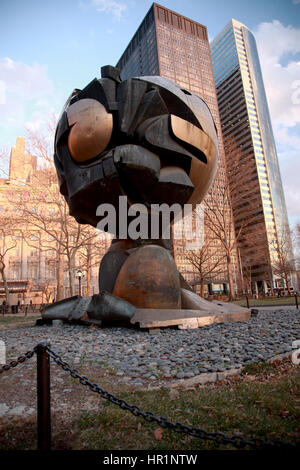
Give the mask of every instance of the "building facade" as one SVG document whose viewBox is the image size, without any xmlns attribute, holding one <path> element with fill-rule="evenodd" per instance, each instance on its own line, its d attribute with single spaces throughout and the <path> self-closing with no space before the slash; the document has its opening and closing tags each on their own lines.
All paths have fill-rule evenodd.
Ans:
<svg viewBox="0 0 300 470">
<path fill-rule="evenodd" d="M 208 199 L 212 193 L 219 193 L 226 188 L 227 180 L 225 154 L 222 137 L 221 127 L 208 38 L 206 27 L 173 11 L 154 3 L 151 7 L 141 24 L 116 65 L 121 71 L 121 76 L 123 80 L 136 76 L 144 76 L 159 75 L 175 82 L 185 89 L 197 95 L 204 100 L 209 107 L 215 122 L 218 134 L 219 151 L 219 160 L 218 169 L 214 184 L 207 197 Z M 189 282 L 193 283 L 197 276 L 194 268 L 186 257 L 184 244 L 174 243 L 174 250 L 175 260 L 180 270 Z M 228 282 L 225 265 L 223 265 L 223 275 L 220 269 L 212 281 L 216 290 L 223 290 L 223 286 Z M 236 287 L 239 276 L 238 260 L 236 250 L 233 250 L 233 274 Z M 211 256 L 219 256 L 222 249 L 220 241 L 216 245 Z M 232 211 L 229 206 L 226 211 Z"/>
<path fill-rule="evenodd" d="M 50 302 L 57 297 L 58 261 L 58 249 L 57 244 L 50 232 L 61 232 L 61 221 L 55 222 L 55 211 L 58 206 L 51 203 L 60 199 L 56 175 L 53 168 L 53 186 L 43 184 L 45 180 L 43 172 L 38 166 L 36 157 L 25 152 L 25 139 L 19 137 L 11 151 L 7 178 L 0 178 L 0 259 L 5 265 L 4 273 L 9 292 L 9 301 L 11 305 L 19 303 L 23 304 Z M 76 252 L 71 268 L 68 267 L 66 250 L 61 256 L 62 268 L 62 296 L 67 297 L 73 294 L 70 290 L 70 275 L 74 294 L 78 294 L 79 288 L 78 270 L 82 271 L 81 295 L 91 295 L 98 292 L 98 273 L 100 260 L 108 248 L 110 243 L 108 235 L 102 243 L 95 238 L 97 244 L 94 250 L 90 245 L 83 246 L 83 250 Z M 4 279 L 0 276 L 0 304 L 6 297 Z M 67 228 L 70 234 L 66 244 L 74 246 L 73 254 L 76 249 L 72 239 L 72 224 Z M 90 234 L 94 228 L 79 226 L 85 231 L 82 235 Z M 90 261 L 86 255 L 89 248 L 94 259 Z M 21 193 L 24 199 L 28 198 L 28 203 L 22 203 L 19 197 Z M 53 198 L 46 197 L 53 191 Z M 48 226 L 53 218 L 51 231 Z M 76 233 L 78 224 L 74 222 Z M 38 217 L 38 211 L 44 214 Z M 49 218 L 45 215 L 45 211 L 49 213 Z"/>
<path fill-rule="evenodd" d="M 278 255 L 280 237 L 288 236 L 288 219 L 280 172 L 266 96 L 255 39 L 253 35 L 245 25 L 233 19 L 211 42 L 211 53 L 223 134 L 228 171 L 231 186 L 232 202 L 236 233 L 242 230 L 239 245 L 241 261 L 245 277 L 250 277 L 253 289 L 267 292 L 274 281 L 272 265 Z"/>
</svg>

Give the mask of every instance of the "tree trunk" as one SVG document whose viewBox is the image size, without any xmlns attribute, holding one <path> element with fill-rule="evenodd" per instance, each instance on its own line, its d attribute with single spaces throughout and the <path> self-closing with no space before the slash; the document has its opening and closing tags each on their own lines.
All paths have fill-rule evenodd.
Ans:
<svg viewBox="0 0 300 470">
<path fill-rule="evenodd" d="M 88 296 L 92 295 L 90 294 L 91 288 L 90 290 L 91 280 L 91 268 L 89 265 L 87 268 L 87 273 L 86 271 L 87 275 L 86 279 L 87 285 L 87 296 Z"/>
<path fill-rule="evenodd" d="M 91 288 L 90 289 L 91 281 L 91 248 L 90 243 L 87 247 L 87 255 L 86 274 L 87 292 L 87 296 L 88 296 L 92 295 L 90 294 Z"/>
<path fill-rule="evenodd" d="M 288 275 L 285 276 L 286 287 L 288 291 L 289 296 L 291 294 L 290 285 L 288 277 Z"/>
<path fill-rule="evenodd" d="M 74 294 L 74 284 L 73 279 L 72 270 L 69 264 L 68 269 L 69 285 L 70 292 L 70 296 L 71 298 Z"/>
<path fill-rule="evenodd" d="M 4 285 L 6 301 L 6 305 L 9 306 L 9 291 L 7 282 L 4 270 L 5 270 L 5 264 L 2 270 L 1 268 L 1 274 Z"/>
<path fill-rule="evenodd" d="M 252 267 L 250 267 L 249 278 L 249 292 L 251 296 L 253 295 L 252 286 Z"/>
<path fill-rule="evenodd" d="M 227 256 L 227 267 L 229 286 L 229 300 L 233 300 L 235 298 L 234 285 L 232 271 L 232 266 L 231 257 L 229 253 Z"/>
<path fill-rule="evenodd" d="M 274 296 L 273 281 L 273 276 L 271 267 L 269 265 L 269 270 L 270 284 L 270 288 L 271 296 Z"/>
<path fill-rule="evenodd" d="M 200 286 L 201 285 L 200 291 L 200 295 L 203 299 L 204 297 L 204 280 L 205 279 L 201 278 L 201 282 Z"/>
<path fill-rule="evenodd" d="M 56 299 L 54 300 L 58 301 L 64 299 L 64 259 L 63 254 L 59 252 L 57 258 L 57 288 Z"/>
<path fill-rule="evenodd" d="M 74 294 L 74 274 L 73 270 L 75 263 L 74 264 L 75 259 L 75 255 L 73 254 L 69 255 L 68 256 L 68 272 L 69 282 L 70 296 L 72 297 Z"/>
</svg>

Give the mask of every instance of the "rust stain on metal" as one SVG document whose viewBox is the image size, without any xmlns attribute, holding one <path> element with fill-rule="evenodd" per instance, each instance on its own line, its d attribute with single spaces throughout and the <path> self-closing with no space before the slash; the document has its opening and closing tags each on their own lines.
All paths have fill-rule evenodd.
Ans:
<svg viewBox="0 0 300 470">
<path fill-rule="evenodd" d="M 69 107 L 67 111 L 68 122 L 71 128 L 68 138 L 68 145 L 71 156 L 78 162 L 83 162 L 92 159 L 105 150 L 110 140 L 112 134 L 113 124 L 112 114 L 107 113 L 105 108 L 99 101 L 92 99 L 83 99 L 76 102 Z"/>
<path fill-rule="evenodd" d="M 120 297 L 130 302 L 135 306 L 141 308 L 180 308 L 181 301 L 179 276 L 176 265 L 174 260 L 168 251 L 158 246 L 152 245 L 147 245 L 132 253 L 122 267 L 117 278 L 113 291 L 113 295 Z"/>
</svg>

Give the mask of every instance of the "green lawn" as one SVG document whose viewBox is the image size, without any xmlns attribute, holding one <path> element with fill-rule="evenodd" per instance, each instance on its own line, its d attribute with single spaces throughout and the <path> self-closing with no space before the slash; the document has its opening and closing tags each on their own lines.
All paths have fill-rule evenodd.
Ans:
<svg viewBox="0 0 300 470">
<path fill-rule="evenodd" d="M 255 299 L 249 298 L 249 305 L 250 307 L 261 306 L 279 306 L 283 305 L 287 306 L 291 305 L 295 306 L 295 297 L 293 296 L 286 296 L 284 297 L 266 297 L 263 299 Z M 246 307 L 247 305 L 246 299 L 244 298 L 245 299 L 233 301 L 235 304 Z M 298 295 L 298 300 L 299 306 L 300 308 L 300 298 Z"/>
<path fill-rule="evenodd" d="M 149 410 L 159 416 L 165 416 L 174 422 L 178 421 L 192 426 L 204 428 L 212 432 L 219 431 L 229 435 L 236 434 L 250 438 L 255 437 L 270 440 L 281 440 L 300 443 L 299 425 L 300 413 L 300 367 L 293 366 L 288 373 L 273 380 L 238 380 L 230 385 L 198 387 L 190 390 L 173 392 L 168 389 L 153 391 L 122 392 L 117 394 L 130 403 L 138 405 L 144 411 Z M 115 450 L 120 449 L 145 450 L 189 450 L 234 449 L 231 445 L 214 443 L 163 429 L 160 440 L 156 440 L 154 432 L 160 426 L 155 423 L 148 423 L 141 418 L 136 417 L 115 405 L 102 401 L 98 413 L 83 412 L 75 424 L 75 438 L 71 449 L 92 449 Z M 258 366 L 257 371 L 253 365 L 249 373 L 257 373 L 262 377 L 266 374 L 274 375 L 274 367 L 267 363 Z"/>
<path fill-rule="evenodd" d="M 12 316 L 0 315 L 0 325 L 12 324 L 14 323 L 30 321 L 36 320 L 39 317 L 35 316 Z"/>
<path fill-rule="evenodd" d="M 175 422 L 179 422 L 213 432 L 222 432 L 228 436 L 237 435 L 250 439 L 255 438 L 262 438 L 269 441 L 280 440 L 300 445 L 300 367 L 292 364 L 291 359 L 286 359 L 282 362 L 251 365 L 244 368 L 243 375 L 233 377 L 229 380 L 212 384 L 190 387 L 186 390 L 163 388 L 152 390 L 137 390 L 133 386 L 116 384 L 113 376 L 103 376 L 104 371 L 95 367 L 86 372 L 91 380 L 118 397 L 125 399 L 129 404 L 138 406 L 142 411 L 150 411 L 159 416 L 164 416 Z M 236 449 L 232 444 L 219 444 L 160 428 L 157 423 L 150 423 L 99 397 L 73 379 L 67 372 L 64 386 L 72 387 L 72 394 L 61 393 L 60 402 L 64 402 L 68 408 L 64 408 L 65 413 L 57 412 L 52 414 L 52 450 L 87 450 L 217 450 Z M 10 420 L 0 428 L 0 449 L 36 449 L 36 416 L 18 421 Z M 89 397 L 95 397 L 93 412 L 88 410 Z"/>
</svg>

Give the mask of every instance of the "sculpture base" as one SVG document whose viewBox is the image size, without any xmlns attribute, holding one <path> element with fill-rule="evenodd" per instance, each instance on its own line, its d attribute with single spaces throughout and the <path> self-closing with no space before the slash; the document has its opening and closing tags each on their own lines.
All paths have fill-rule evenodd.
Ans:
<svg viewBox="0 0 300 470">
<path fill-rule="evenodd" d="M 220 323 L 230 321 L 247 321 L 251 318 L 251 313 L 250 309 L 243 308 L 231 303 L 216 301 L 210 302 L 200 297 L 196 294 L 185 289 L 181 289 L 182 309 L 154 308 L 137 308 L 124 300 L 107 293 L 101 293 L 92 297 L 84 297 L 76 296 L 50 305 L 43 310 L 42 315 L 42 319 L 46 322 L 58 319 L 68 322 L 74 322 L 86 325 L 97 325 L 99 326 L 107 324 L 130 325 L 136 325 L 140 327 L 149 329 L 176 326 L 180 329 L 192 329 L 216 323 Z"/>
<path fill-rule="evenodd" d="M 137 324 L 141 328 L 156 328 L 174 326 L 178 326 L 179 329 L 192 329 L 197 328 L 215 323 L 221 323 L 229 321 L 247 321 L 250 319 L 251 313 L 249 309 L 242 308 L 237 311 L 234 311 L 236 306 L 228 303 L 224 309 L 218 310 L 213 303 L 209 302 L 211 305 L 211 311 L 172 309 L 138 309 L 134 315 L 130 322 L 133 324 Z"/>
<path fill-rule="evenodd" d="M 214 302 L 207 301 L 196 294 L 186 289 L 181 289 L 181 299 L 183 308 L 179 309 L 137 309 L 130 321 L 137 324 L 142 328 L 154 328 L 170 326 L 177 326 L 181 329 L 192 329 L 215 323 L 220 323 L 228 321 L 248 321 L 251 316 L 251 310 L 227 302 L 213 301 Z"/>
</svg>

